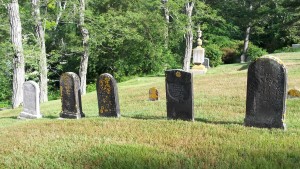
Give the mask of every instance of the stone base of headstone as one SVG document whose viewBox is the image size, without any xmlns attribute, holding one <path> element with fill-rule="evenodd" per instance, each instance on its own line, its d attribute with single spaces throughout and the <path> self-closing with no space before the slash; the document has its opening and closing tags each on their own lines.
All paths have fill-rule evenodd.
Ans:
<svg viewBox="0 0 300 169">
<path fill-rule="evenodd" d="M 78 114 L 75 115 L 74 113 L 62 112 L 60 114 L 60 118 L 65 119 L 63 118 L 72 119 L 79 119 L 85 117 L 85 114 L 84 113 Z"/>
<path fill-rule="evenodd" d="M 192 75 L 201 75 L 206 74 L 207 70 L 207 68 L 203 65 L 194 65 L 190 71 L 192 73 L 194 74 Z"/>
<path fill-rule="evenodd" d="M 35 115 L 25 112 L 21 112 L 19 116 L 18 115 L 18 119 L 35 119 L 42 118 L 42 115 L 41 114 L 37 115 Z"/>
<path fill-rule="evenodd" d="M 282 121 L 275 121 L 275 119 L 273 119 L 265 117 L 253 118 L 255 117 L 246 117 L 244 120 L 244 125 L 248 127 L 252 127 L 265 128 L 278 128 L 286 130 L 286 124 Z"/>
</svg>

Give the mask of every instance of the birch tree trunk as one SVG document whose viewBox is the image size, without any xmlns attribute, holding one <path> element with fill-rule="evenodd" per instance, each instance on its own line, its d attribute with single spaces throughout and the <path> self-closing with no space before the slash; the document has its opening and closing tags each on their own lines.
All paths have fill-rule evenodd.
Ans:
<svg viewBox="0 0 300 169">
<path fill-rule="evenodd" d="M 82 36 L 82 40 L 83 48 L 84 50 L 81 58 L 79 74 L 81 82 L 80 89 L 81 89 L 81 93 L 82 95 L 86 94 L 86 78 L 88 63 L 88 46 L 89 34 L 88 30 L 84 27 L 84 20 L 85 4 L 85 0 L 79 0 L 80 2 L 79 19 L 79 25 L 81 32 Z"/>
<path fill-rule="evenodd" d="M 190 64 L 192 53 L 193 36 L 192 29 L 192 11 L 194 6 L 194 2 L 190 2 L 186 4 L 186 13 L 188 17 L 188 22 L 187 31 L 185 35 L 186 44 L 185 53 L 183 69 L 185 71 L 189 71 L 190 69 Z"/>
<path fill-rule="evenodd" d="M 54 30 L 56 30 L 58 25 L 60 21 L 60 19 L 64 10 L 66 9 L 67 1 L 68 0 L 65 0 L 63 6 L 61 0 L 58 0 L 57 3 L 58 9 L 59 7 L 59 12 L 57 16 L 55 25 Z"/>
<path fill-rule="evenodd" d="M 35 28 L 36 34 L 40 49 L 39 66 L 39 76 L 40 96 L 40 103 L 47 102 L 48 100 L 48 96 L 47 77 L 47 71 L 48 73 L 47 66 L 46 50 L 45 43 L 45 35 L 41 19 L 40 15 L 40 11 L 39 6 L 40 8 L 39 0 L 32 0 L 32 10 L 33 10 L 32 14 L 35 21 Z"/>
<path fill-rule="evenodd" d="M 251 27 L 249 25 L 246 30 L 245 35 L 243 50 L 242 54 L 240 58 L 241 59 L 241 63 L 247 62 L 246 61 L 246 57 L 249 45 L 249 40 Z"/>
<path fill-rule="evenodd" d="M 166 25 L 164 36 L 165 40 L 165 44 L 164 44 L 166 49 L 168 48 L 169 38 L 169 27 L 170 17 L 169 10 L 167 4 L 168 0 L 163 0 L 161 1 L 163 4 L 163 9 L 165 17 Z"/>
<path fill-rule="evenodd" d="M 21 22 L 19 14 L 19 7 L 18 0 L 12 0 L 10 4 L 8 5 L 8 9 L 10 24 L 11 39 L 13 47 L 14 52 L 13 65 L 13 89 L 12 104 L 12 108 L 16 108 L 20 106 L 22 104 L 23 100 L 23 84 L 25 81 L 25 73 L 24 58 L 22 42 L 22 29 Z"/>
</svg>

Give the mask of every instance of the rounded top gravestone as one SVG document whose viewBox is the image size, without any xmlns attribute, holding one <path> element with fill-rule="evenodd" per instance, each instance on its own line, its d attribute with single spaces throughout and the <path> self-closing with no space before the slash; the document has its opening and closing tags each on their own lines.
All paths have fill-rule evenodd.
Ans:
<svg viewBox="0 0 300 169">
<path fill-rule="evenodd" d="M 63 118 L 77 118 L 85 117 L 84 113 L 82 111 L 81 95 L 80 88 L 80 81 L 78 75 L 72 72 L 66 72 L 61 75 L 60 80 L 60 87 L 62 106 L 62 112 L 60 113 L 60 117 Z"/>
<path fill-rule="evenodd" d="M 39 87 L 37 83 L 33 81 L 27 81 L 23 83 L 23 112 L 21 112 L 18 118 L 23 119 L 28 119 L 41 118 L 42 116 L 40 113 L 39 94 Z"/>
<path fill-rule="evenodd" d="M 157 101 L 158 99 L 158 91 L 156 87 L 153 87 L 149 89 L 149 100 L 152 101 Z"/>
<path fill-rule="evenodd" d="M 248 70 L 247 91 L 246 112 L 245 125 L 248 126 L 260 127 L 273 128 L 285 128 L 284 119 L 284 115 L 286 111 L 287 83 L 287 71 L 285 67 L 281 61 L 277 58 L 271 56 L 267 56 L 258 59 L 254 62 L 250 64 Z"/>
<path fill-rule="evenodd" d="M 120 117 L 120 108 L 119 103 L 118 92 L 117 83 L 113 76 L 107 73 L 103 73 L 105 74 L 101 74 L 97 80 L 96 88 L 97 88 L 98 107 L 99 109 L 99 116 L 116 117 Z"/>
</svg>

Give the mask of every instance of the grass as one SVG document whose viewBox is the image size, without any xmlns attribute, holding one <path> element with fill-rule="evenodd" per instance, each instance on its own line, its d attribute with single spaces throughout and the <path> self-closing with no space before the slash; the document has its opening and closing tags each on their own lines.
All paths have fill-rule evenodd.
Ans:
<svg viewBox="0 0 300 169">
<path fill-rule="evenodd" d="M 195 76 L 194 81 L 194 92 L 195 122 L 166 120 L 165 84 L 164 77 L 140 77 L 118 84 L 122 118 L 118 119 L 97 117 L 98 110 L 96 92 L 89 93 L 82 98 L 83 104 L 83 110 L 87 117 L 79 120 L 57 120 L 61 109 L 60 99 L 41 104 L 41 110 L 45 118 L 36 120 L 21 120 L 15 119 L 22 109 L 0 111 L 0 168 L 298 168 L 300 164 L 300 99 L 287 99 L 287 131 L 275 129 L 267 129 L 244 127 L 243 122 L 245 115 L 247 64 L 231 64 L 217 67 L 209 70 L 205 76 Z M 275 55 L 286 63 L 288 70 L 288 83 L 290 88 L 295 86 L 300 87 L 300 53 L 283 53 Z M 159 90 L 160 100 L 155 102 L 148 101 L 148 89 L 154 86 Z"/>
</svg>

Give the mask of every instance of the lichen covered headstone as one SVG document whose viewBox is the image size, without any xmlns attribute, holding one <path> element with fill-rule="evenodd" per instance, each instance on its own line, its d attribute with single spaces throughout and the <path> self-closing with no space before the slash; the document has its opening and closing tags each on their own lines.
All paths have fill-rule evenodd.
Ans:
<svg viewBox="0 0 300 169">
<path fill-rule="evenodd" d="M 300 90 L 295 88 L 291 89 L 288 91 L 288 96 L 291 98 L 299 98 L 300 96 Z"/>
<path fill-rule="evenodd" d="M 250 64 L 248 69 L 247 92 L 246 110 L 245 125 L 248 126 L 260 127 L 269 128 L 280 128 L 285 129 L 284 116 L 286 109 L 287 71 L 282 62 L 278 59 L 270 56 L 266 56 L 258 59 L 254 62 Z"/>
<path fill-rule="evenodd" d="M 60 113 L 60 117 L 63 118 L 79 119 L 80 118 L 85 117 L 85 115 L 82 111 L 81 95 L 80 86 L 80 80 L 77 74 L 76 74 L 72 72 L 66 72 L 61 75 L 60 80 L 60 88 L 61 96 L 62 108 L 62 112 Z"/>
<path fill-rule="evenodd" d="M 99 109 L 99 116 L 114 117 L 120 117 L 120 112 L 119 101 L 117 84 L 116 80 L 113 77 L 113 76 L 107 73 L 103 73 L 105 74 L 101 74 L 97 80 L 96 88 L 97 88 L 98 107 Z"/>
<path fill-rule="evenodd" d="M 21 112 L 18 118 L 23 119 L 30 119 L 41 118 L 42 116 L 40 112 L 39 95 L 39 87 L 37 83 L 33 81 L 28 81 L 23 83 L 23 112 Z"/>
<path fill-rule="evenodd" d="M 167 106 L 167 115 L 168 119 L 173 119 L 190 120 L 194 121 L 194 115 L 193 94 L 193 78 L 192 73 L 181 70 L 176 69 L 174 70 L 169 70 L 165 71 L 166 90 Z"/>
<path fill-rule="evenodd" d="M 158 92 L 157 88 L 153 87 L 149 89 L 149 101 L 157 101 L 158 99 Z"/>
</svg>

